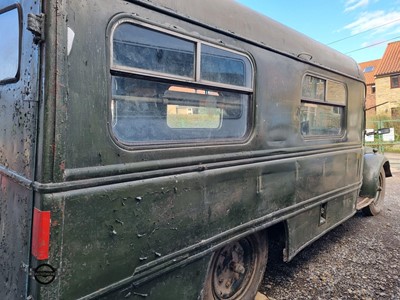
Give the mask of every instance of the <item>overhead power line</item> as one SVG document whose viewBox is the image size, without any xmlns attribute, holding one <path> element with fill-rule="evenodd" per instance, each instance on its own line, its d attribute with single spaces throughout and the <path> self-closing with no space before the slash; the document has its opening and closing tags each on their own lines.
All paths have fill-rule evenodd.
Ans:
<svg viewBox="0 0 400 300">
<path fill-rule="evenodd" d="M 380 42 L 376 43 L 360 48 L 344 53 L 345 54 L 347 55 L 348 54 L 358 51 L 368 48 L 369 48 L 385 43 L 392 40 L 400 38 L 400 36 L 396 36 L 396 37 Z"/>
<path fill-rule="evenodd" d="M 362 34 L 376 29 L 390 24 L 393 23 L 400 21 L 400 18 L 399 18 L 383 24 L 376 26 L 358 33 L 342 38 L 338 40 L 333 41 L 325 45 L 329 45 L 348 39 Z"/>
</svg>

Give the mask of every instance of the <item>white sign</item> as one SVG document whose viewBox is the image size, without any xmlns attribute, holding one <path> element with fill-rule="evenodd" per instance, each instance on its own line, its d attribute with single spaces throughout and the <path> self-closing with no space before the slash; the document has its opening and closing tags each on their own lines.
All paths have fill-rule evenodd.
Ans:
<svg viewBox="0 0 400 300">
<path fill-rule="evenodd" d="M 391 142 L 395 141 L 395 139 L 394 128 L 390 128 L 390 132 L 386 134 L 383 134 L 382 136 L 382 140 L 385 142 Z"/>
<path fill-rule="evenodd" d="M 371 135 L 365 135 L 365 142 L 374 142 L 374 136 L 373 134 Z M 366 129 L 365 132 L 368 133 L 374 132 L 374 129 Z"/>
</svg>

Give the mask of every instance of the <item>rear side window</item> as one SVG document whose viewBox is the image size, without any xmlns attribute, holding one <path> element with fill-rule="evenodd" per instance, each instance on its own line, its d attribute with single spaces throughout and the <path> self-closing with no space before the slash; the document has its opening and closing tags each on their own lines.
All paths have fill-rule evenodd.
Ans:
<svg viewBox="0 0 400 300">
<path fill-rule="evenodd" d="M 340 136 L 344 133 L 345 127 L 345 117 L 347 98 L 346 89 L 344 84 L 339 82 L 317 77 L 316 76 L 306 75 L 304 78 L 302 86 L 302 95 L 300 113 L 300 118 L 301 122 L 300 126 L 302 135 L 306 137 L 331 136 Z"/>
<path fill-rule="evenodd" d="M 123 20 L 113 27 L 111 38 L 111 100 L 110 104 L 111 118 L 111 126 L 114 137 L 120 142 L 127 145 L 182 143 L 208 143 L 217 141 L 226 142 L 244 139 L 248 133 L 250 124 L 253 75 L 253 68 L 249 58 L 244 54 L 151 26 L 134 23 L 130 20 Z"/>
<path fill-rule="evenodd" d="M 151 29 L 133 25 L 128 23 L 123 23 L 115 29 L 113 42 L 114 48 L 113 64 L 116 66 L 128 67 L 136 70 L 148 72 L 152 71 L 162 73 L 169 74 L 186 78 L 191 78 L 194 76 L 195 48 L 195 43 Z"/>
<path fill-rule="evenodd" d="M 17 81 L 19 76 L 19 69 L 20 47 L 20 23 L 19 10 L 16 6 L 12 6 L 2 10 L 0 10 L 0 83 L 5 83 L 10 82 Z"/>
</svg>

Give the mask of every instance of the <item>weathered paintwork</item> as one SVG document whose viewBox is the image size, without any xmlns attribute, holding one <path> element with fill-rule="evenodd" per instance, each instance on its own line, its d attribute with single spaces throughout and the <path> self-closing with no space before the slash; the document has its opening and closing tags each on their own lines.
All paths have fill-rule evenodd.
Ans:
<svg viewBox="0 0 400 300">
<path fill-rule="evenodd" d="M 2 234 L 1 279 L 12 278 L 0 295 L 31 296 L 35 299 L 144 299 L 196 299 L 201 292 L 212 252 L 227 243 L 279 223 L 284 224 L 285 256 L 288 261 L 302 248 L 355 213 L 355 204 L 362 180 L 363 158 L 364 82 L 357 65 L 353 60 L 269 19 L 228 0 L 180 1 L 108 1 L 48 0 L 41 9 L 45 16 L 45 41 L 35 46 L 31 32 L 24 31 L 22 71 L 20 81 L 13 85 L 0 86 L 1 101 L 7 103 L 1 113 L 1 177 L 2 181 L 1 214 Z M 124 16 L 192 37 L 246 53 L 252 58 L 255 69 L 252 126 L 248 137 L 240 142 L 212 144 L 184 144 L 148 147 L 130 147 L 116 143 L 110 129 L 109 107 L 111 78 L 109 66 L 110 22 Z M 340 138 L 306 139 L 300 133 L 299 111 L 302 82 L 305 73 L 315 74 L 345 83 L 347 90 L 346 132 Z M 51 212 L 50 255 L 46 262 L 57 269 L 57 276 L 50 285 L 40 285 L 30 275 L 28 292 L 26 286 L 28 271 L 43 263 L 28 255 L 32 207 Z M 24 21 L 33 4 L 34 13 L 39 13 L 40 2 L 22 1 Z M 23 101 L 21 93 L 27 81 L 31 82 L 33 101 Z M 14 244 L 10 232 L 16 230 L 21 244 Z M 22 260 L 24 267 L 20 269 L 21 281 L 13 277 Z M 20 253 L 11 259 L 4 259 L 8 253 Z M 21 177 L 16 183 L 11 180 L 15 174 Z M 42 48 L 39 62 L 37 48 Z M 37 80 L 39 66 L 41 78 Z"/>
<path fill-rule="evenodd" d="M 3 0 L 0 5 L 0 10 L 12 5 L 18 5 L 20 13 L 20 28 L 22 35 L 21 56 L 19 70 L 19 81 L 4 84 L 0 83 L 0 180 L 1 184 L 0 195 L 0 299 L 25 299 L 27 294 L 27 282 L 30 260 L 30 240 L 33 200 L 33 193 L 30 186 L 35 176 L 35 168 L 37 141 L 37 125 L 39 106 L 38 98 L 39 90 L 39 47 L 32 42 L 32 36 L 27 29 L 27 19 L 23 16 L 30 12 L 37 13 L 41 11 L 40 2 L 25 1 L 21 2 L 17 1 Z"/>
<path fill-rule="evenodd" d="M 366 148 L 364 156 L 363 181 L 360 191 L 360 196 L 364 197 L 373 198 L 375 197 L 378 189 L 378 185 L 379 181 L 378 180 L 380 171 L 383 167 L 386 177 L 391 177 L 392 175 L 390 169 L 390 164 L 388 160 L 383 155 L 378 153 L 370 148 Z"/>
</svg>

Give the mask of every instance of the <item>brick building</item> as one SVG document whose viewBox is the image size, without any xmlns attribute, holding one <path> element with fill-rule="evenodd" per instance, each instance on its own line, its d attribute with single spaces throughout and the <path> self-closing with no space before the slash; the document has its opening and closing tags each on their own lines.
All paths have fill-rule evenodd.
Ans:
<svg viewBox="0 0 400 300">
<path fill-rule="evenodd" d="M 365 62 L 359 64 L 365 76 L 367 88 L 366 101 L 366 108 L 376 107 L 367 111 L 367 119 L 376 115 L 385 115 L 396 118 L 400 117 L 400 41 L 396 41 L 388 44 L 382 59 Z"/>
<path fill-rule="evenodd" d="M 374 117 L 376 114 L 376 95 L 375 74 L 378 66 L 381 60 L 382 59 L 377 59 L 379 60 L 376 60 L 365 62 L 359 64 L 363 72 L 365 77 L 366 87 L 366 110 L 367 118 Z"/>
</svg>

